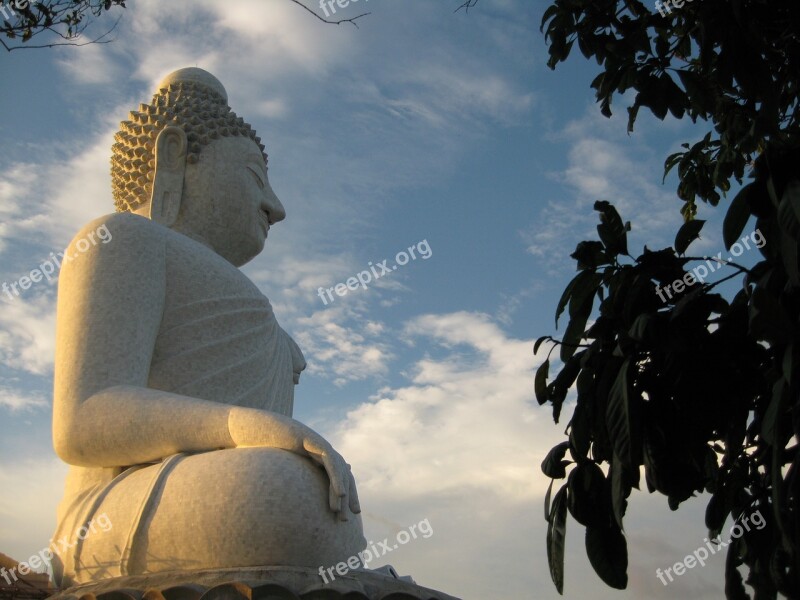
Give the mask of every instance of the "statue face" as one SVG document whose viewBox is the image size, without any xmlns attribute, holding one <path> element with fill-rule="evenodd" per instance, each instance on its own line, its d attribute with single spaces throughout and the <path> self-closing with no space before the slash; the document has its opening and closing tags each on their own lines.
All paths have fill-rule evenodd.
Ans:
<svg viewBox="0 0 800 600">
<path fill-rule="evenodd" d="M 238 136 L 220 138 L 203 148 L 198 162 L 186 165 L 183 194 L 179 217 L 173 228 L 208 245 L 235 266 L 242 266 L 262 251 L 271 225 L 285 218 L 285 210 L 269 184 L 266 166 L 259 147 L 251 139 Z"/>
</svg>

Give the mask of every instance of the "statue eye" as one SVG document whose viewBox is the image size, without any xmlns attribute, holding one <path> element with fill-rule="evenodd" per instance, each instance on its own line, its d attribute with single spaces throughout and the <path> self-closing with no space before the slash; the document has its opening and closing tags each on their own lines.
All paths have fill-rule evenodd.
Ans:
<svg viewBox="0 0 800 600">
<path fill-rule="evenodd" d="M 264 189 L 264 185 L 265 185 L 261 175 L 254 169 L 248 166 L 247 169 L 249 171 L 256 181 L 260 189 Z"/>
</svg>

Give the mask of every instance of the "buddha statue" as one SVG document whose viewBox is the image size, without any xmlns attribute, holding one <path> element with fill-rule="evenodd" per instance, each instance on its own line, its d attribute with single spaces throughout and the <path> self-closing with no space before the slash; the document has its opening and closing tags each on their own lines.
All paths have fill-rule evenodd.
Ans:
<svg viewBox="0 0 800 600">
<path fill-rule="evenodd" d="M 53 433 L 56 454 L 70 465 L 54 540 L 65 540 L 52 563 L 59 587 L 116 577 L 176 571 L 280 565 L 314 568 L 346 560 L 365 548 L 356 486 L 348 464 L 321 435 L 292 418 L 294 386 L 306 364 L 299 348 L 277 322 L 269 301 L 239 269 L 263 250 L 269 230 L 287 216 L 268 179 L 266 153 L 252 128 L 228 108 L 226 91 L 215 77 L 200 69 L 187 67 L 165 77 L 150 104 L 143 104 L 122 123 L 113 148 L 112 183 L 117 212 L 89 223 L 70 245 L 104 225 L 110 232 L 111 242 L 95 245 L 62 268 L 58 292 Z M 76 538 L 101 514 L 111 527 Z"/>
</svg>

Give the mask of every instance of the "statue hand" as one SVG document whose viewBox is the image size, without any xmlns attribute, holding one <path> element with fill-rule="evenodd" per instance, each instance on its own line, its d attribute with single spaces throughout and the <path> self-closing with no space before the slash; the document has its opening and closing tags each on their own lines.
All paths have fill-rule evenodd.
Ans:
<svg viewBox="0 0 800 600">
<path fill-rule="evenodd" d="M 303 446 L 309 457 L 325 469 L 330 480 L 329 495 L 329 506 L 338 516 L 343 521 L 349 520 L 347 514 L 348 509 L 356 515 L 361 511 L 354 478 L 351 472 L 350 467 L 339 453 L 324 438 L 309 429 L 303 440 Z"/>
<path fill-rule="evenodd" d="M 260 446 L 284 449 L 299 455 L 308 457 L 326 470 L 330 482 L 329 493 L 329 505 L 342 521 L 348 520 L 348 509 L 355 514 L 361 512 L 354 479 L 349 466 L 339 453 L 335 451 L 329 442 L 313 430 L 292 418 L 262 410 L 239 407 L 230 407 L 228 415 L 228 427 L 231 443 L 236 447 Z"/>
</svg>

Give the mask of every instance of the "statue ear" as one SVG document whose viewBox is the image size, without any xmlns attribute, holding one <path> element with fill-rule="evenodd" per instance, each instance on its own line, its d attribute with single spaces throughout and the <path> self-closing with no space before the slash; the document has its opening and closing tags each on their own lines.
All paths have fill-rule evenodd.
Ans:
<svg viewBox="0 0 800 600">
<path fill-rule="evenodd" d="M 169 227 L 175 223 L 180 209 L 187 154 L 187 138 L 185 133 L 181 128 L 174 126 L 167 126 L 159 133 L 155 145 L 155 169 L 150 206 L 150 219 L 163 225 Z"/>
</svg>

